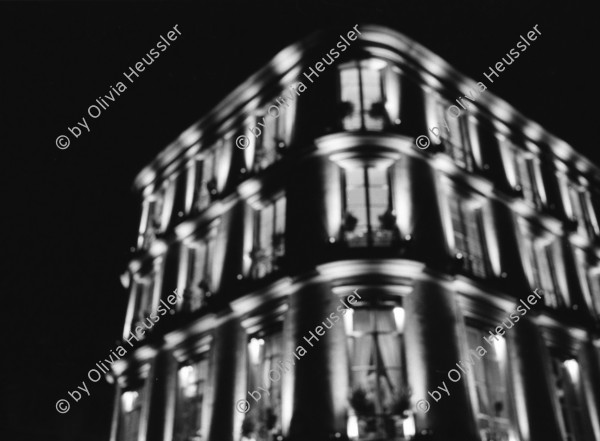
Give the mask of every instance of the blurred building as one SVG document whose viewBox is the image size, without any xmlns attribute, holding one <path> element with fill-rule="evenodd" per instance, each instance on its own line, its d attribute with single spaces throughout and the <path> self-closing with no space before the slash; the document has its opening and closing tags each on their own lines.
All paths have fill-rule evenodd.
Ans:
<svg viewBox="0 0 600 441">
<path fill-rule="evenodd" d="M 352 40 L 351 29 L 320 33 L 285 49 L 164 150 L 134 181 L 142 206 L 137 250 L 123 279 L 131 294 L 122 340 L 129 353 L 111 367 L 117 386 L 111 441 L 356 440 L 593 441 L 600 438 L 599 404 L 600 232 L 598 221 L 600 201 L 598 168 L 561 141 L 417 43 L 392 30 L 376 26 L 358 26 Z M 507 332 L 455 383 L 447 375 L 499 325 Z M 305 339 L 356 290 L 361 299 L 309 345 Z M 509 328 L 509 315 L 537 288 L 543 299 Z M 450 388 L 437 403 L 429 394 L 444 382 Z M 429 135 L 431 146 L 421 149 L 414 144 L 419 135 Z M 461 117 L 451 118 L 445 109 L 460 104 Z M 131 334 L 138 325 L 146 332 L 138 343 Z M 432 405 L 428 411 L 415 405 L 424 398 Z M 475 103 L 463 98 L 471 90 L 477 93 Z M 174 304 L 164 316 L 156 310 Z M 307 353 L 295 358 L 300 345 Z"/>
</svg>

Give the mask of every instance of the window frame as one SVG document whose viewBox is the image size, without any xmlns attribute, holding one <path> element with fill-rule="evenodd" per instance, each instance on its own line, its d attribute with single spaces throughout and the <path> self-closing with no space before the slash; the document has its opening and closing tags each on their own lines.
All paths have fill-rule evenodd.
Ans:
<svg viewBox="0 0 600 441">
<path fill-rule="evenodd" d="M 277 366 L 273 360 L 279 360 L 283 366 L 285 351 L 285 339 L 283 325 L 283 317 L 278 317 L 267 326 L 264 322 L 259 330 L 248 334 L 246 347 L 247 355 L 247 390 L 257 390 L 258 387 L 267 388 L 268 392 L 259 402 L 252 406 L 245 418 L 256 419 L 255 424 L 260 426 L 258 430 L 268 430 L 267 434 L 259 434 L 254 438 L 258 441 L 270 441 L 275 436 L 282 435 L 283 429 L 283 376 L 280 369 L 266 369 L 274 365 Z M 270 415 L 259 415 L 267 412 L 269 408 L 268 403 L 272 405 L 273 384 L 277 384 L 276 389 L 279 394 L 278 414 L 274 414 L 277 420 L 272 428 L 268 428 L 268 419 L 274 417 Z M 257 363 L 253 366 L 252 342 L 255 341 L 260 345 Z M 272 348 L 277 344 L 273 342 L 279 341 L 278 353 L 270 353 L 267 359 L 266 348 L 270 339 Z M 269 377 L 267 382 L 265 373 L 272 371 L 280 373 L 280 378 L 276 382 Z M 262 435 L 267 437 L 261 439 Z"/>
<path fill-rule="evenodd" d="M 568 296 L 568 288 L 566 292 L 559 279 L 560 267 L 564 270 L 564 261 L 558 262 L 556 252 L 562 253 L 561 239 L 549 232 L 538 230 L 527 220 L 518 217 L 517 224 L 520 238 L 519 245 L 523 268 L 531 290 L 540 288 L 543 293 L 544 305 L 553 309 L 561 309 L 571 306 L 571 300 Z M 540 254 L 545 260 L 545 269 L 540 264 Z M 543 274 L 546 268 L 548 274 Z"/>
<path fill-rule="evenodd" d="M 253 119 L 255 123 L 254 128 L 258 128 L 259 122 L 263 120 L 263 128 L 258 138 L 254 140 L 254 152 L 252 160 L 252 169 L 256 173 L 266 169 L 281 159 L 283 155 L 283 149 L 287 147 L 291 141 L 292 137 L 296 106 L 297 96 L 289 99 L 282 98 L 283 104 L 277 100 L 279 113 L 277 117 L 273 117 L 270 113 L 266 112 L 258 113 Z M 293 90 L 288 93 L 295 93 Z"/>
<path fill-rule="evenodd" d="M 249 270 L 250 277 L 255 280 L 263 279 L 271 274 L 276 273 L 282 269 L 282 260 L 286 254 L 287 208 L 287 194 L 280 193 L 276 196 L 271 198 L 256 208 L 252 208 L 252 247 L 250 253 L 251 262 Z M 263 215 L 265 210 L 272 209 L 271 231 L 270 235 L 271 239 L 267 245 L 262 243 L 263 223 Z M 278 211 L 279 204 L 283 205 L 282 211 Z M 279 217 L 283 217 L 283 222 Z"/>
<path fill-rule="evenodd" d="M 471 144 L 470 131 L 472 130 L 469 118 L 472 114 L 468 109 L 459 108 L 461 114 L 455 118 L 447 116 L 447 109 L 453 105 L 446 97 L 438 94 L 433 103 L 435 123 L 439 131 L 440 142 L 445 146 L 444 152 L 449 156 L 454 164 L 463 169 L 469 172 L 475 171 L 476 165 L 475 155 L 473 153 L 473 147 Z M 446 123 L 450 128 L 450 126 L 455 125 L 454 131 L 446 127 Z M 457 140 L 452 139 L 453 133 L 457 133 Z M 462 112 L 465 112 L 464 116 Z"/>
<path fill-rule="evenodd" d="M 142 380 L 134 387 L 130 386 L 124 389 L 120 390 L 119 403 L 119 413 L 118 418 L 117 441 L 137 441 L 142 429 L 143 418 L 145 410 L 147 391 L 146 381 Z M 137 393 L 136 401 L 137 405 L 130 411 L 124 411 L 124 395 L 130 393 Z M 127 426 L 131 426 L 131 420 L 127 424 L 125 421 L 129 415 L 133 414 L 133 409 L 136 409 L 136 417 L 137 421 L 135 425 L 137 427 L 125 427 Z M 133 433 L 136 436 L 129 438 Z"/>
<path fill-rule="evenodd" d="M 183 361 L 178 364 L 175 374 L 176 378 L 175 387 L 175 407 L 173 430 L 173 441 L 177 441 L 176 435 L 175 431 L 184 424 L 177 425 L 182 422 L 181 408 L 183 397 L 180 375 L 181 370 L 187 367 L 192 366 L 199 369 L 199 364 L 206 363 L 205 372 L 205 378 L 199 380 L 193 384 L 203 383 L 201 394 L 197 394 L 189 401 L 194 402 L 198 401 L 198 397 L 201 396 L 200 411 L 199 428 L 197 428 L 195 437 L 201 437 L 206 434 L 207 430 L 204 423 L 206 423 L 206 414 L 208 402 L 207 396 L 210 388 L 211 376 L 211 366 L 210 353 L 208 348 L 203 348 L 204 350 Z M 179 441 L 192 441 L 189 436 Z"/>
<path fill-rule="evenodd" d="M 460 262 L 460 271 L 470 277 L 486 280 L 493 276 L 493 272 L 486 228 L 486 207 L 487 201 L 483 198 L 470 192 L 465 188 L 455 183 L 446 176 L 441 180 L 443 197 L 440 203 L 444 206 L 445 221 L 448 249 L 451 257 Z M 480 242 L 478 245 L 474 245 L 474 238 L 472 238 L 473 224 L 469 224 L 465 212 L 474 220 Z M 457 233 L 462 235 L 466 250 L 460 250 L 457 241 Z M 461 231 L 456 231 L 457 219 L 453 212 L 453 207 L 458 207 L 458 221 Z M 474 260 L 478 260 L 483 272 L 479 275 Z M 475 256 L 472 251 L 480 249 L 481 256 Z"/>
<path fill-rule="evenodd" d="M 194 178 L 191 185 L 191 208 L 190 210 L 192 214 L 199 214 L 206 210 L 210 205 L 215 194 L 209 188 L 209 182 L 216 182 L 216 148 L 212 147 L 198 155 L 193 159 L 192 166 L 194 173 Z"/>
<path fill-rule="evenodd" d="M 185 242 L 182 247 L 180 261 L 185 261 L 185 268 L 183 280 L 184 289 L 183 304 L 181 307 L 187 312 L 192 313 L 200 309 L 206 305 L 207 300 L 212 294 L 212 282 L 211 265 L 217 234 L 217 227 L 216 225 L 209 228 L 207 232 L 200 238 Z M 199 260 L 197 254 L 202 252 L 202 270 L 196 275 L 196 271 Z M 191 256 L 194 256 L 192 261 Z"/>
<path fill-rule="evenodd" d="M 391 62 L 382 58 L 374 57 L 370 57 L 353 60 L 338 66 L 337 77 L 338 90 L 337 97 L 341 109 L 345 109 L 351 105 L 353 111 L 351 115 L 341 115 L 339 121 L 341 129 L 345 131 L 384 131 L 388 129 L 394 124 L 400 124 L 402 78 L 400 69 Z M 364 73 L 367 69 L 376 72 L 378 76 L 378 85 L 380 100 L 371 104 L 379 104 L 381 115 L 375 117 L 368 114 L 374 109 L 366 109 L 365 86 Z M 342 71 L 347 71 L 356 69 L 358 82 L 358 107 L 355 102 L 343 100 L 345 84 L 342 78 Z M 345 119 L 354 114 L 358 114 L 359 123 L 357 127 L 348 127 Z M 374 119 L 381 118 L 381 127 L 369 127 L 368 118 Z M 388 107 L 397 103 L 395 112 Z M 392 97 L 394 87 L 398 96 Z M 376 65 L 380 63 L 384 65 L 378 69 Z"/>
<path fill-rule="evenodd" d="M 549 346 L 551 364 L 550 367 L 550 372 L 552 383 L 552 388 L 555 397 L 554 402 L 555 410 L 558 417 L 561 434 L 566 441 L 587 441 L 587 434 L 592 434 L 591 419 L 590 410 L 587 405 L 582 378 L 581 365 L 572 351 L 562 350 L 556 346 Z M 572 377 L 570 370 L 566 365 L 567 361 L 576 364 L 579 377 L 579 384 L 577 385 Z M 576 407 L 579 408 L 575 411 L 579 414 L 579 425 L 573 424 L 573 399 L 577 400 Z M 568 379 L 570 391 L 561 390 L 559 383 L 565 380 L 565 376 Z M 561 374 L 567 375 L 557 375 L 557 365 L 560 365 Z M 578 431 L 569 430 L 569 424 Z M 565 397 L 565 401 L 560 399 Z"/>
<path fill-rule="evenodd" d="M 348 354 L 348 364 L 349 386 L 352 398 L 349 403 L 350 417 L 355 419 L 357 426 L 361 418 L 375 421 L 375 432 L 378 439 L 403 440 L 405 436 L 402 422 L 411 417 L 403 410 L 404 406 L 408 410 L 411 392 L 408 380 L 404 320 L 405 309 L 397 299 L 392 300 L 373 298 L 373 299 L 357 301 L 343 316 L 345 330 L 346 346 Z M 375 413 L 361 415 L 352 402 L 356 399 L 358 404 L 361 399 L 358 390 L 363 390 L 362 394 L 367 394 L 362 384 L 357 387 L 355 383 L 355 372 L 375 370 L 376 376 Z M 355 340 L 370 336 L 371 350 L 375 350 L 375 365 L 354 367 L 354 349 L 358 346 Z M 379 335 L 391 335 L 397 339 L 395 347 L 398 347 L 399 366 L 386 366 L 380 345 Z M 387 378 L 390 372 L 397 371 L 398 379 L 398 391 L 390 396 L 392 409 L 386 412 L 384 402 L 384 395 L 379 372 L 382 368 Z M 394 330 L 381 331 L 377 329 L 378 321 L 374 312 L 391 311 Z M 359 331 L 355 329 L 354 313 L 358 310 L 366 310 L 369 315 L 369 331 Z M 355 440 L 367 440 L 373 438 L 367 437 L 360 438 L 360 434 L 350 439 Z M 388 433 L 392 428 L 392 422 L 394 432 L 402 430 L 402 433 Z M 391 381 L 388 377 L 388 391 Z M 402 310 L 397 314 L 397 309 Z"/>
<path fill-rule="evenodd" d="M 394 172 L 396 161 L 389 165 L 383 164 L 362 164 L 354 166 L 340 167 L 341 186 L 342 196 L 342 225 L 340 233 L 340 240 L 350 248 L 387 248 L 392 247 L 399 241 L 399 229 L 397 223 L 395 207 L 395 192 L 394 188 L 395 178 Z M 362 170 L 361 182 L 359 188 L 364 191 L 364 208 L 367 222 L 365 235 L 367 242 L 363 245 L 359 244 L 355 245 L 351 244 L 352 238 L 348 238 L 347 233 L 351 233 L 358 225 L 357 223 L 349 232 L 349 222 L 351 217 L 357 220 L 348 208 L 348 170 Z M 375 210 L 371 203 L 373 190 L 377 187 L 370 185 L 369 169 L 378 169 L 385 168 L 384 172 L 387 189 L 387 209 L 378 217 L 389 216 L 388 221 L 393 222 L 392 228 L 375 227 L 372 222 L 373 218 L 372 213 Z M 389 242 L 381 245 L 376 244 L 375 235 L 379 232 L 385 232 L 389 233 L 390 238 L 382 240 Z"/>
<path fill-rule="evenodd" d="M 480 421 L 484 420 L 488 422 L 487 428 L 499 425 L 506 427 L 509 439 L 518 439 L 518 416 L 516 411 L 515 396 L 512 384 L 513 373 L 508 358 L 509 347 L 511 343 L 507 337 L 498 336 L 503 345 L 504 357 L 503 361 L 498 359 L 498 349 L 495 345 L 493 348 L 495 359 L 493 360 L 500 375 L 501 382 L 497 385 L 491 384 L 488 363 L 490 359 L 490 348 L 481 344 L 486 332 L 493 324 L 477 319 L 466 318 L 465 327 L 465 344 L 461 347 L 466 359 L 472 360 L 470 351 L 482 346 L 487 352 L 475 361 L 476 365 L 467 370 L 467 385 L 478 434 L 482 440 L 487 439 L 482 435 L 485 428 L 481 428 Z M 490 403 L 489 397 L 496 396 L 495 392 L 490 393 L 494 387 L 500 387 L 503 392 L 506 408 L 506 416 L 490 415 L 483 412 L 479 406 L 479 390 L 477 385 L 482 383 L 485 387 L 485 395 Z M 484 373 L 484 379 L 476 379 L 476 371 Z M 494 344 L 500 343 L 494 339 Z M 476 347 L 471 343 L 476 342 Z M 478 366 L 482 370 L 477 370 Z"/>
</svg>

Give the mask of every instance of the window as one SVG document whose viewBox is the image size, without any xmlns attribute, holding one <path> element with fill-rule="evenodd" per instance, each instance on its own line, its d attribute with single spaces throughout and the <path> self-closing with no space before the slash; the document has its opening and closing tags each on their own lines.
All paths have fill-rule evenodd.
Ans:
<svg viewBox="0 0 600 441">
<path fill-rule="evenodd" d="M 501 152 L 509 182 L 515 191 L 519 192 L 528 203 L 534 206 L 538 209 L 542 207 L 542 202 L 540 189 L 542 185 L 540 166 L 539 160 L 532 154 L 516 147 L 505 139 L 501 142 L 502 146 Z"/>
<path fill-rule="evenodd" d="M 201 159 L 196 160 L 195 167 L 195 182 L 193 188 L 193 211 L 196 213 L 203 211 L 210 203 L 212 199 L 210 199 L 216 195 L 216 185 L 215 172 L 216 174 L 215 154 L 214 150 L 209 152 Z"/>
<path fill-rule="evenodd" d="M 161 232 L 162 228 L 162 217 L 165 193 L 165 189 L 163 186 L 159 191 L 147 198 L 144 202 L 144 211 L 140 228 L 142 235 L 142 248 L 147 249 L 155 239 L 157 234 Z"/>
<path fill-rule="evenodd" d="M 281 152 L 289 143 L 291 139 L 291 133 L 295 108 L 295 101 L 283 99 L 278 107 L 278 113 L 273 112 L 257 117 L 255 128 L 260 121 L 264 126 L 261 134 L 256 140 L 256 145 L 254 165 L 254 170 L 257 171 L 263 170 L 276 161 L 281 158 Z M 287 95 L 296 93 L 290 90 Z"/>
<path fill-rule="evenodd" d="M 134 322 L 132 325 L 132 331 L 140 322 L 144 322 L 150 315 L 152 308 L 152 304 L 155 279 L 153 273 L 137 285 L 137 298 L 135 311 Z"/>
<path fill-rule="evenodd" d="M 588 260 L 588 256 L 583 249 L 573 246 L 576 268 L 583 297 L 587 305 L 590 312 L 600 317 L 600 298 L 598 295 L 600 287 L 598 268 L 593 269 Z"/>
<path fill-rule="evenodd" d="M 135 328 L 152 322 L 150 315 L 156 306 L 154 302 L 158 302 L 159 295 L 162 281 L 162 277 L 164 265 L 164 256 L 157 256 L 151 263 L 151 268 L 145 268 L 143 274 L 139 278 L 137 277 L 134 285 L 135 293 L 135 301 L 131 323 L 131 331 L 139 337 L 137 338 L 143 338 L 143 334 L 135 332 Z"/>
<path fill-rule="evenodd" d="M 342 125 L 345 130 L 382 130 L 392 122 L 398 122 L 399 114 L 399 72 L 382 60 L 371 59 L 350 63 L 340 68 L 340 98 L 342 105 Z"/>
<path fill-rule="evenodd" d="M 254 212 L 254 239 L 253 244 L 251 273 L 252 277 L 256 279 L 261 278 L 270 273 L 281 268 L 282 259 L 285 254 L 285 227 L 286 201 L 285 197 L 281 197 L 275 201 Z"/>
<path fill-rule="evenodd" d="M 177 378 L 176 412 L 174 428 L 173 441 L 200 441 L 202 438 L 202 429 L 203 407 L 206 386 L 208 379 L 208 358 L 203 358 L 198 361 L 191 362 L 180 367 L 178 371 Z"/>
<path fill-rule="evenodd" d="M 493 341 L 493 345 L 485 345 L 487 352 L 475 361 L 475 365 L 468 372 L 474 391 L 474 405 L 479 433 L 482 441 L 507 441 L 515 439 L 511 425 L 512 408 L 510 403 L 508 386 L 510 382 L 508 374 L 506 355 L 506 342 L 504 338 L 500 337 Z M 468 326 L 467 331 L 468 347 L 474 349 L 481 345 L 482 336 L 486 335 L 486 330 Z"/>
<path fill-rule="evenodd" d="M 119 429 L 119 441 L 138 441 L 138 436 L 140 425 L 140 419 L 143 401 L 143 388 L 140 389 L 123 392 L 121 396 L 121 411 Z"/>
<path fill-rule="evenodd" d="M 526 262 L 525 272 L 528 273 L 532 290 L 541 287 L 545 305 L 554 308 L 565 306 L 565 300 L 561 293 L 557 277 L 558 263 L 557 256 L 561 253 L 559 241 L 553 238 L 535 237 L 527 226 L 521 225 L 522 243 L 525 252 Z"/>
<path fill-rule="evenodd" d="M 211 295 L 210 273 L 209 269 L 214 247 L 214 242 L 215 234 L 211 231 L 204 240 L 192 243 L 183 248 L 187 260 L 184 296 L 184 309 L 189 312 L 195 311 L 201 308 L 205 304 L 207 297 Z"/>
<path fill-rule="evenodd" d="M 392 205 L 392 170 L 384 167 L 361 167 L 345 169 L 342 174 L 345 201 L 343 230 L 344 240 L 351 247 L 390 246 L 398 237 L 395 212 Z"/>
<path fill-rule="evenodd" d="M 452 105 L 447 101 L 440 98 L 436 104 L 436 119 L 440 137 L 443 141 L 446 149 L 446 153 L 452 158 L 456 165 L 469 171 L 473 171 L 473 156 L 470 148 L 468 132 L 468 117 L 465 115 L 454 117 L 449 115 L 455 115 L 451 112 L 447 114 L 447 108 Z"/>
<path fill-rule="evenodd" d="M 187 168 L 183 168 L 177 175 L 173 177 L 173 190 L 174 194 L 173 199 L 174 200 L 173 205 L 172 215 L 173 221 L 173 226 L 186 212 L 186 189 L 188 178 L 188 174 L 189 170 Z"/>
<path fill-rule="evenodd" d="M 587 439 L 584 435 L 584 429 L 587 425 L 588 421 L 584 417 L 582 385 L 580 379 L 579 365 L 576 360 L 572 359 L 567 360 L 553 356 L 552 361 L 552 370 L 560 408 L 560 415 L 564 432 L 565 441 L 583 441 Z"/>
<path fill-rule="evenodd" d="M 592 238 L 598 235 L 598 225 L 593 208 L 589 192 L 585 189 L 579 188 L 572 184 L 568 184 L 568 190 L 572 221 L 573 220 L 577 222 L 577 231 L 585 237 Z"/>
<path fill-rule="evenodd" d="M 406 378 L 403 337 L 404 309 L 393 305 L 374 304 L 356 307 L 352 310 L 348 310 L 344 318 L 346 326 L 350 354 L 351 410 L 348 435 L 352 439 L 366 440 L 371 439 L 404 440 L 404 434 L 402 414 L 410 408 L 410 394 Z"/>
<path fill-rule="evenodd" d="M 482 216 L 482 208 L 474 205 L 474 202 L 467 201 L 457 195 L 448 195 L 448 201 L 452 223 L 454 242 L 454 250 L 456 257 L 463 261 L 463 269 L 473 276 L 484 278 L 488 276 L 489 272 L 489 265 L 484 240 Z"/>
<path fill-rule="evenodd" d="M 600 273 L 598 268 L 588 270 L 588 278 L 590 290 L 590 295 L 592 299 L 593 307 L 596 317 L 600 318 Z"/>
<path fill-rule="evenodd" d="M 277 331 L 258 338 L 252 338 L 248 345 L 248 391 L 257 391 L 260 387 L 261 398 L 256 402 L 252 402 L 252 407 L 246 415 L 242 427 L 242 436 L 257 441 L 271 441 L 282 432 L 281 405 L 281 374 L 289 369 L 288 365 L 283 363 L 282 355 L 283 339 L 282 333 L 279 328 Z"/>
</svg>

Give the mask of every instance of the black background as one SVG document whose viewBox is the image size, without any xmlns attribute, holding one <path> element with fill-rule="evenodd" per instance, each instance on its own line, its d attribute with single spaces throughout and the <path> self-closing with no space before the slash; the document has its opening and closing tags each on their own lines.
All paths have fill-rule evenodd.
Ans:
<svg viewBox="0 0 600 441">
<path fill-rule="evenodd" d="M 483 75 L 537 23 L 542 35 L 488 89 L 598 163 L 596 102 L 598 41 L 597 14 L 581 2 L 470 0 L 455 2 L 373 0 L 345 1 L 340 0 L 170 3 L 0 3 L 0 202 L 2 271 L 0 279 L 2 341 L 0 371 L 0 440 L 108 440 L 112 402 L 111 386 L 103 381 L 89 386 L 91 395 L 74 404 L 67 394 L 86 380 L 88 370 L 110 353 L 121 333 L 127 298 L 119 281 L 136 238 L 140 202 L 131 190 L 134 177 L 159 151 L 280 50 L 317 29 L 334 26 L 344 29 L 367 23 L 387 24 L 417 41 L 478 82 L 485 80 Z M 87 116 L 87 107 L 110 90 L 176 23 L 182 35 L 115 100 L 96 120 Z M 85 116 L 91 130 L 74 139 L 67 131 Z M 53 406 L 62 397 L 71 401 L 71 412 L 60 416 Z M 55 146 L 55 138 L 63 133 L 71 137 L 71 147 L 62 151 Z"/>
</svg>

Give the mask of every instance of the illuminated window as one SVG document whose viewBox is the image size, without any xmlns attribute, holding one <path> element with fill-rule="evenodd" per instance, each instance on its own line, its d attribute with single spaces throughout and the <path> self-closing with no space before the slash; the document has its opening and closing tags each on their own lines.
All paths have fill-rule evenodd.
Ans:
<svg viewBox="0 0 600 441">
<path fill-rule="evenodd" d="M 214 248 L 215 236 L 215 232 L 211 231 L 205 239 L 188 245 L 184 249 L 187 258 L 186 273 L 186 281 L 184 293 L 184 309 L 189 312 L 193 312 L 204 306 L 207 299 L 211 294 L 210 272 L 209 270 Z"/>
<path fill-rule="evenodd" d="M 271 441 L 282 432 L 281 405 L 281 395 L 282 375 L 291 369 L 292 364 L 288 360 L 284 363 L 282 357 L 282 346 L 283 342 L 281 329 L 260 338 L 252 338 L 248 345 L 248 390 L 251 392 L 259 390 L 261 397 L 257 402 L 252 401 L 252 407 L 245 417 L 242 427 L 242 436 L 257 441 Z"/>
<path fill-rule="evenodd" d="M 138 441 L 138 435 L 140 427 L 140 419 L 143 401 L 143 387 L 142 389 L 127 391 L 121 395 L 121 407 L 118 441 Z"/>
<path fill-rule="evenodd" d="M 345 169 L 342 174 L 344 193 L 344 223 L 342 228 L 345 242 L 351 247 L 390 246 L 398 236 L 395 212 L 392 205 L 392 174 L 391 169 L 380 167 L 362 167 Z"/>
<path fill-rule="evenodd" d="M 512 427 L 512 408 L 509 399 L 508 385 L 510 381 L 508 373 L 506 355 L 506 340 L 500 336 L 498 339 L 492 338 L 493 345 L 485 345 L 486 354 L 480 356 L 470 351 L 470 360 L 476 363 L 467 371 L 474 389 L 476 398 L 474 403 L 477 419 L 477 425 L 482 440 L 507 441 L 515 439 Z M 481 345 L 487 331 L 482 329 L 469 326 L 467 328 L 468 346 L 473 350 Z"/>
<path fill-rule="evenodd" d="M 541 287 L 545 305 L 554 308 L 565 306 L 565 298 L 561 293 L 557 277 L 558 266 L 559 264 L 557 257 L 561 253 L 559 241 L 556 239 L 540 237 L 536 237 L 527 226 L 521 225 L 522 246 L 525 252 L 526 262 L 526 273 L 528 273 L 532 290 Z"/>
<path fill-rule="evenodd" d="M 264 115 L 257 117 L 255 127 L 261 128 L 258 123 L 264 124 L 261 135 L 256 140 L 256 145 L 254 165 L 254 170 L 257 171 L 263 170 L 273 163 L 280 159 L 282 150 L 290 144 L 295 107 L 295 102 L 286 98 L 285 103 L 278 106 L 278 112 L 273 111 Z M 295 94 L 292 90 L 288 90 L 285 96 L 289 96 L 290 93 Z M 283 102 L 283 98 L 279 102 Z"/>
<path fill-rule="evenodd" d="M 502 140 L 502 154 L 508 179 L 514 190 L 522 194 L 523 198 L 529 203 L 539 209 L 542 207 L 542 201 L 539 186 L 543 185 L 541 178 L 540 164 L 538 159 L 532 154 L 516 147 L 506 140 Z"/>
<path fill-rule="evenodd" d="M 591 296 L 594 308 L 593 308 L 595 313 L 598 318 L 600 318 L 600 273 L 598 268 L 588 270 L 588 276 L 590 291 Z"/>
<path fill-rule="evenodd" d="M 152 274 L 137 285 L 137 302 L 136 307 L 137 315 L 136 317 L 137 321 L 133 325 L 133 329 L 140 322 L 144 321 L 150 314 L 152 309 L 153 291 L 154 290 L 155 278 L 153 274 Z"/>
<path fill-rule="evenodd" d="M 344 130 L 382 130 L 399 117 L 399 73 L 385 62 L 381 60 L 371 59 L 346 64 L 340 70 L 340 98 L 342 105 L 342 121 Z"/>
<path fill-rule="evenodd" d="M 173 441 L 200 441 L 202 438 L 202 428 L 203 408 L 206 386 L 208 379 L 208 358 L 203 358 L 200 360 L 184 365 L 179 368 L 177 378 L 177 389 L 175 422 L 174 427 Z"/>
<path fill-rule="evenodd" d="M 212 199 L 216 194 L 216 169 L 215 153 L 214 150 L 209 152 L 195 163 L 195 182 L 193 188 L 193 204 L 195 213 L 199 213 L 208 207 Z"/>
<path fill-rule="evenodd" d="M 163 216 L 168 183 L 164 183 L 155 193 L 146 198 L 144 202 L 144 213 L 145 219 L 141 220 L 145 228 L 143 228 L 142 247 L 146 250 L 155 239 L 157 234 L 161 233 L 164 229 Z"/>
<path fill-rule="evenodd" d="M 582 249 L 577 247 L 573 247 L 574 255 L 575 257 L 576 269 L 584 299 L 591 313 L 599 317 L 600 317 L 600 298 L 599 294 L 600 284 L 598 268 L 592 269 L 585 251 Z"/>
<path fill-rule="evenodd" d="M 576 360 L 572 359 L 567 360 L 557 357 L 552 357 L 552 370 L 560 408 L 560 415 L 564 432 L 565 441 L 582 441 L 592 438 L 587 438 L 585 434 L 589 421 L 585 414 L 583 406 L 583 391 L 580 376 L 579 365 Z"/>
<path fill-rule="evenodd" d="M 410 393 L 406 378 L 403 335 L 404 312 L 402 308 L 380 304 L 361 306 L 347 312 L 344 316 L 349 347 L 351 378 L 351 415 L 349 427 L 350 439 L 367 440 L 375 439 L 402 440 L 409 434 L 404 432 L 403 413 L 410 408 Z"/>
<path fill-rule="evenodd" d="M 251 273 L 252 277 L 258 279 L 276 270 L 280 269 L 282 259 L 285 254 L 285 220 L 286 200 L 284 196 L 260 209 L 255 211 L 254 216 L 254 244 L 252 252 L 252 260 Z"/>
<path fill-rule="evenodd" d="M 439 135 L 443 142 L 446 150 L 445 151 L 453 160 L 455 164 L 469 171 L 473 171 L 473 156 L 470 147 L 468 132 L 468 117 L 463 113 L 468 111 L 461 108 L 463 114 L 455 118 L 448 114 L 454 115 L 456 113 L 446 111 L 451 104 L 447 101 L 442 99 L 436 103 L 436 108 L 437 126 L 439 130 Z"/>
<path fill-rule="evenodd" d="M 573 220 L 578 222 L 577 227 L 578 232 L 586 237 L 592 238 L 598 235 L 598 224 L 592 204 L 590 195 L 588 191 L 582 188 L 579 188 L 569 183 L 568 187 L 568 191 L 570 199 L 571 211 Z"/>
<path fill-rule="evenodd" d="M 185 214 L 186 210 L 186 188 L 188 177 L 187 175 L 189 171 L 184 167 L 177 175 L 173 177 L 173 190 L 174 194 L 173 199 L 174 199 L 173 206 L 173 213 L 172 218 L 175 222 Z"/>
<path fill-rule="evenodd" d="M 462 260 L 463 264 L 463 269 L 472 275 L 477 277 L 484 278 L 488 276 L 489 272 L 489 265 L 486 250 L 483 231 L 482 208 L 476 205 L 472 202 L 464 199 L 455 194 L 451 195 L 449 194 L 447 198 L 450 210 L 454 239 L 454 249 L 456 257 Z"/>
</svg>

